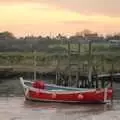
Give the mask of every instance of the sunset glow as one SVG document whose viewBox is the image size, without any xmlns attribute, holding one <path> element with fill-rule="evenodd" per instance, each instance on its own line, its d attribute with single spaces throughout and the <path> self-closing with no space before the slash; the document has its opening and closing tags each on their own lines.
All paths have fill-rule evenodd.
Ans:
<svg viewBox="0 0 120 120">
<path fill-rule="evenodd" d="M 1 3 L 0 6 L 0 31 L 9 31 L 13 32 L 16 36 L 20 36 L 30 34 L 38 35 L 39 34 L 49 35 L 51 33 L 55 34 L 60 33 L 68 34 L 72 34 L 76 32 L 78 32 L 86 28 L 95 31 L 102 33 L 106 33 L 117 32 L 120 30 L 120 17 L 118 16 L 113 17 L 115 16 L 104 15 L 99 13 L 95 14 L 83 14 L 85 13 L 75 11 L 71 9 L 71 10 L 64 7 L 61 7 L 51 3 L 39 2 L 24 2 L 24 1 L 20 3 L 15 2 L 14 4 L 10 3 L 4 4 L 6 3 Z"/>
</svg>

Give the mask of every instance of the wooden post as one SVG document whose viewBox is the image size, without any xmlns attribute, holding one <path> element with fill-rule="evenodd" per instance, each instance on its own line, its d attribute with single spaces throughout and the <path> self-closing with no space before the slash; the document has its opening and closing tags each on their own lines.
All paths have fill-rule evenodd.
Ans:
<svg viewBox="0 0 120 120">
<path fill-rule="evenodd" d="M 80 78 L 80 55 L 81 49 L 80 48 L 81 46 L 79 42 L 78 47 L 78 65 L 76 78 L 76 86 L 78 86 Z"/>
<path fill-rule="evenodd" d="M 96 76 L 95 80 L 96 78 L 95 82 L 96 80 L 96 86 L 94 87 L 99 88 L 99 80 L 96 72 Z"/>
<path fill-rule="evenodd" d="M 60 65 L 60 56 L 58 54 L 57 61 L 56 74 L 56 80 L 55 84 L 57 85 L 60 81 L 60 69 L 59 71 L 60 67 L 59 69 Z"/>
<path fill-rule="evenodd" d="M 104 88 L 105 88 L 105 80 L 103 76 L 101 83 L 101 87 Z"/>
<path fill-rule="evenodd" d="M 56 70 L 56 78 L 55 83 L 57 86 L 58 76 L 58 60 L 55 61 L 57 62 L 56 65 L 57 63 Z"/>
<path fill-rule="evenodd" d="M 68 64 L 69 68 L 68 66 L 69 71 L 69 75 L 68 82 L 69 80 L 68 85 L 69 86 L 71 86 L 71 79 L 72 81 L 71 74 L 71 59 L 70 55 L 71 57 L 71 52 L 70 41 L 68 41 Z"/>
<path fill-rule="evenodd" d="M 101 56 L 102 68 L 102 72 L 105 72 L 105 66 L 104 55 Z"/>
<path fill-rule="evenodd" d="M 112 85 L 110 85 L 112 89 L 113 87 L 113 77 L 114 65 L 112 61 L 111 70 L 111 79 L 110 83 Z"/>
<path fill-rule="evenodd" d="M 93 42 L 89 41 L 89 53 L 88 66 L 88 78 L 89 84 L 90 86 L 88 87 L 91 87 L 92 77 L 92 43 Z"/>
<path fill-rule="evenodd" d="M 113 90 L 113 77 L 114 65 L 112 61 L 112 67 L 111 74 L 111 78 L 110 85 Z M 111 102 L 112 104 L 113 102 L 113 97 L 112 95 Z"/>
<path fill-rule="evenodd" d="M 36 59 L 36 51 L 34 51 L 34 82 L 36 79 L 36 64 L 37 66 Z"/>
</svg>

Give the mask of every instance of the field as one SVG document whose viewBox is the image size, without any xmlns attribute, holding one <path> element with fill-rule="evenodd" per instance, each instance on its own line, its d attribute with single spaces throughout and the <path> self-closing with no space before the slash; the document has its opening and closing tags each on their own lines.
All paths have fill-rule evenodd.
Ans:
<svg viewBox="0 0 120 120">
<path fill-rule="evenodd" d="M 71 53 L 71 57 L 68 56 L 68 44 L 60 44 L 62 45 L 57 44 L 55 45 L 49 45 L 50 50 L 52 47 L 53 49 L 53 51 L 47 52 L 9 52 L 1 52 L 0 55 L 0 66 L 33 66 L 32 69 L 36 63 L 36 66 L 48 68 L 48 67 L 59 68 L 65 71 L 69 69 L 69 60 L 73 65 L 71 66 L 72 70 L 77 68 L 79 64 L 80 66 L 81 73 L 83 71 L 87 71 L 88 69 L 89 52 L 89 48 L 87 44 L 80 45 L 80 53 L 78 56 L 78 44 L 71 44 L 70 48 L 71 50 L 70 55 Z M 116 47 L 112 47 L 108 44 L 92 44 L 92 49 L 91 62 L 94 69 L 95 70 L 98 72 L 109 72 L 114 66 L 114 71 L 119 71 L 120 57 L 119 58 L 120 49 Z M 62 52 L 57 49 L 58 48 L 64 48 L 64 50 Z"/>
</svg>

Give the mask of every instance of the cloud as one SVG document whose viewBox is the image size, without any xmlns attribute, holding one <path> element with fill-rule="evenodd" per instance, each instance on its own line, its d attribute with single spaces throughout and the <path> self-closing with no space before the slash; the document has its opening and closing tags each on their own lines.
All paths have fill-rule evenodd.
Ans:
<svg viewBox="0 0 120 120">
<path fill-rule="evenodd" d="M 64 21 L 61 23 L 74 25 L 85 24 L 99 24 L 104 22 L 91 21 L 83 20 L 79 20 L 77 21 Z"/>
<path fill-rule="evenodd" d="M 55 7 L 57 7 L 70 10 L 71 11 L 80 12 L 78 13 L 89 15 L 96 15 L 94 14 L 100 15 L 98 14 L 103 15 L 116 17 L 114 16 L 120 16 L 119 11 L 120 13 L 120 6 L 119 8 L 120 2 L 120 0 L 6 0 L 2 1 L 4 0 L 0 1 L 2 3 L 6 3 L 7 5 L 7 3 L 11 4 L 15 3 L 19 2 L 18 3 L 22 2 L 23 3 L 27 2 L 28 3 L 41 3 L 39 4 L 43 3 L 47 4 L 52 5 Z"/>
<path fill-rule="evenodd" d="M 118 0 L 4 0 L 0 1 L 0 12 L 1 16 L 0 23 L 1 29 L 4 29 L 12 31 L 17 34 L 24 34 L 23 32 L 29 33 L 29 32 L 34 34 L 35 33 L 43 32 L 47 33 L 52 32 L 52 33 L 57 32 L 71 33 L 80 31 L 85 28 L 86 28 L 100 32 L 106 32 L 119 31 L 120 29 L 120 16 L 119 11 L 120 13 L 120 6 L 119 8 L 120 1 Z M 24 32 L 23 30 L 24 27 Z"/>
<path fill-rule="evenodd" d="M 41 0 L 42 3 L 44 1 L 46 3 L 53 4 L 58 7 L 65 8 L 63 9 L 68 9 L 72 11 L 78 12 L 82 14 L 92 15 L 99 14 L 97 15 L 101 14 L 99 15 L 114 16 L 112 17 L 116 16 L 120 16 L 119 11 L 120 13 L 120 6 L 119 8 L 120 2 L 120 0 Z"/>
<path fill-rule="evenodd" d="M 73 3 L 73 0 L 70 1 L 72 2 L 67 5 L 67 4 L 60 4 L 64 6 L 62 7 L 67 7 L 68 5 L 68 9 L 73 10 L 80 13 L 85 14 L 90 14 L 88 15 L 95 14 L 99 14 L 109 16 L 120 16 L 119 11 L 120 13 L 120 6 L 119 8 L 120 0 L 75 0 Z M 64 1 L 62 2 L 64 3 Z"/>
</svg>

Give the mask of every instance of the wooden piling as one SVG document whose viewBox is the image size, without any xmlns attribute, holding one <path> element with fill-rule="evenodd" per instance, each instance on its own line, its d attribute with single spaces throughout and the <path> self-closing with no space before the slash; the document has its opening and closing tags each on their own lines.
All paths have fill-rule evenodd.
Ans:
<svg viewBox="0 0 120 120">
<path fill-rule="evenodd" d="M 58 85 L 59 85 L 60 81 L 60 55 L 58 55 L 56 62 L 57 62 L 56 71 L 56 79 L 55 84 Z"/>
<path fill-rule="evenodd" d="M 105 66 L 104 55 L 102 55 L 101 58 L 102 68 L 102 72 L 106 71 L 105 70 Z"/>
<path fill-rule="evenodd" d="M 68 82 L 69 80 L 68 85 L 69 86 L 71 86 L 72 79 L 71 76 L 71 50 L 70 41 L 68 41 L 68 64 L 69 74 L 68 72 L 69 75 Z"/>
<path fill-rule="evenodd" d="M 110 83 L 112 85 L 110 85 L 112 89 L 113 87 L 113 77 L 114 65 L 112 61 L 111 68 L 111 79 Z"/>
<path fill-rule="evenodd" d="M 36 51 L 33 52 L 34 56 L 34 82 L 36 79 L 36 67 L 37 63 L 36 58 L 37 58 L 36 53 Z"/>
<path fill-rule="evenodd" d="M 88 80 L 90 84 L 89 84 L 91 88 L 92 76 L 92 41 L 89 41 L 89 52 L 88 65 Z"/>
<path fill-rule="evenodd" d="M 81 48 L 81 44 L 79 42 L 78 47 L 78 65 L 76 75 L 76 86 L 80 86 L 77 84 L 79 84 L 80 76 L 80 56 Z"/>
</svg>

